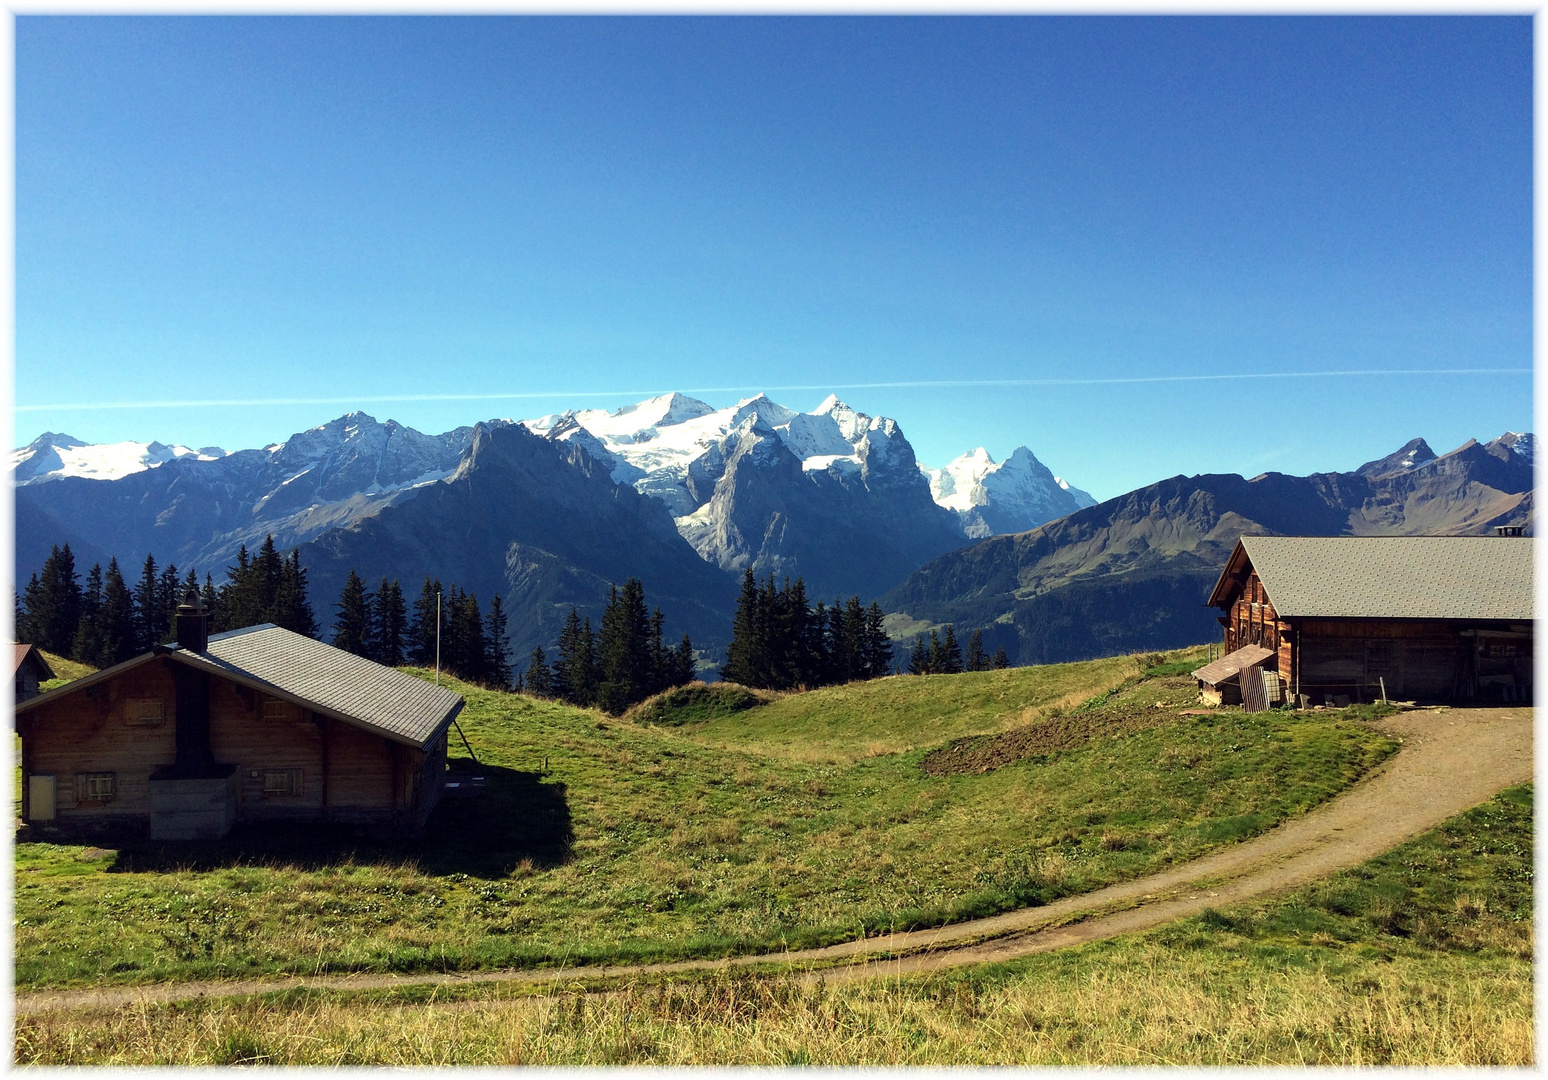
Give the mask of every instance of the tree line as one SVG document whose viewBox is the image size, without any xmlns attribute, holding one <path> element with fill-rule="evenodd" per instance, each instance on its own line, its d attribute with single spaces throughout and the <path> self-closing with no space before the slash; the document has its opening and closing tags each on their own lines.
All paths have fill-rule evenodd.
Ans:
<svg viewBox="0 0 1548 1080">
<path fill-rule="evenodd" d="M 662 691 L 691 681 L 695 674 L 694 648 L 685 632 L 675 649 L 663 644 L 663 615 L 659 608 L 647 613 L 643 585 L 637 578 L 629 578 L 622 588 L 611 586 L 599 633 L 594 634 L 589 616 L 583 620 L 573 606 L 559 635 L 556 658 L 550 663 L 543 647 L 533 649 L 525 674 L 519 678 L 517 689 L 584 707 L 593 705 L 617 716 L 632 705 Z"/>
<path fill-rule="evenodd" d="M 745 573 L 733 623 L 733 635 L 721 673 L 723 679 L 752 687 L 780 690 L 836 684 L 881 677 L 892 673 L 893 647 L 883 627 L 883 614 L 876 602 L 863 609 L 857 595 L 844 602 L 836 598 L 831 608 L 819 599 L 815 607 L 809 606 L 802 578 L 776 587 L 771 573 L 761 585 L 750 569 Z"/>
<path fill-rule="evenodd" d="M 374 593 L 368 590 L 356 571 L 351 567 L 338 603 L 331 641 L 332 645 L 391 667 L 408 663 L 431 668 L 435 663 L 465 681 L 503 689 L 511 685 L 512 671 L 508 657 L 507 618 L 498 594 L 491 599 L 487 616 L 481 612 L 477 597 L 453 584 L 444 589 L 439 579 L 426 576 L 411 619 L 399 581 L 383 578 Z"/>
<path fill-rule="evenodd" d="M 281 556 L 269 535 L 256 554 L 250 555 L 244 545 L 239 551 L 237 565 L 226 569 L 226 580 L 217 588 L 208 573 L 202 585 L 192 567 L 183 578 L 174 563 L 158 568 L 155 558 L 147 554 L 139 579 L 131 588 L 113 557 L 106 568 L 94 563 L 82 585 L 69 544 L 53 546 L 42 570 L 32 575 L 16 602 L 16 636 L 50 652 L 100 668 L 119 663 L 175 639 L 174 613 L 188 587 L 199 589 L 212 634 L 268 621 L 311 637 L 319 630 L 307 599 L 306 571 L 301 568 L 297 551 Z"/>
<path fill-rule="evenodd" d="M 980 671 L 1010 667 L 1006 649 L 1002 644 L 991 658 L 983 650 L 982 630 L 976 629 L 970 633 L 967 656 L 965 661 L 952 624 L 946 624 L 943 635 L 934 630 L 930 631 L 928 646 L 922 634 L 917 635 L 908 660 L 907 672 L 914 675 L 933 674 L 954 674 L 966 671 Z"/>
</svg>

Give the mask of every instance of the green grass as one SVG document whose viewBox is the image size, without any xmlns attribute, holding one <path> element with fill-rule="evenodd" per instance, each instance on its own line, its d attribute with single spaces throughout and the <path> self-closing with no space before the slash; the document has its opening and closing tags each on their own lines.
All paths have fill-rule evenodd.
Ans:
<svg viewBox="0 0 1548 1080">
<path fill-rule="evenodd" d="M 1070 707 L 1125 683 L 1140 672 L 1140 658 L 1128 656 L 1092 661 L 951 675 L 899 676 L 785 696 L 764 707 L 728 715 L 688 728 L 688 733 L 700 744 L 798 760 L 846 763 L 866 756 L 897 753 L 931 742 L 944 742 L 960 736 L 991 732 L 1036 720 L 1056 709 Z"/>
<path fill-rule="evenodd" d="M 459 686 L 469 702 L 460 719 L 490 781 L 481 798 L 443 803 L 424 842 L 407 848 L 378 848 L 342 833 L 247 833 L 217 845 L 129 845 L 100 860 L 75 847 L 23 842 L 17 849 L 15 979 L 23 987 L 316 971 L 408 971 L 664 959 L 826 944 L 873 932 L 938 924 L 1044 902 L 1184 861 L 1302 812 L 1344 787 L 1396 748 L 1391 739 L 1338 713 L 1177 716 L 1196 696 L 1191 680 L 1173 676 L 1134 682 L 1116 696 L 1113 708 L 1156 708 L 1170 718 L 1152 728 L 1005 765 L 982 775 L 928 776 L 918 762 L 945 737 L 1031 706 L 983 694 L 984 676 L 888 679 L 842 690 L 858 716 L 878 716 L 908 748 L 844 763 L 706 746 L 702 731 L 630 723 L 555 703 Z M 910 737 L 885 706 L 907 696 L 917 727 Z M 980 701 L 977 721 L 936 723 L 965 701 Z M 805 714 L 820 733 L 837 727 L 821 710 Z M 790 697 L 739 717 L 787 707 Z"/>
<path fill-rule="evenodd" d="M 706 722 L 722 716 L 762 706 L 775 698 L 770 692 L 757 691 L 732 683 L 705 683 L 696 681 L 655 695 L 628 710 L 624 718 L 633 722 L 673 726 Z"/>
<path fill-rule="evenodd" d="M 831 1065 L 1532 1065 L 1533 1035 L 1531 786 L 1510 791 L 1375 860 L 1283 897 L 1205 914 L 1152 931 L 1005 964 L 966 968 L 935 975 L 826 985 L 793 975 L 740 972 L 636 980 L 610 989 L 543 991 L 506 984 L 356 992 L 296 991 L 246 998 L 67 1012 L 17 1019 L 16 1058 L 25 1064 L 562 1065 L 644 1064 Z"/>
<path fill-rule="evenodd" d="M 39 649 L 38 651 L 56 674 L 56 678 L 43 681 L 40 685 L 41 690 L 50 690 L 96 671 L 94 667 Z"/>
</svg>

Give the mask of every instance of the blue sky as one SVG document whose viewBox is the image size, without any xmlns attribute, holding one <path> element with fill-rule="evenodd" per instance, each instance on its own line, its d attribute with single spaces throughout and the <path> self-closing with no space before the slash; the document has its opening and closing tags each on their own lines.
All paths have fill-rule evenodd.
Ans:
<svg viewBox="0 0 1548 1080">
<path fill-rule="evenodd" d="M 356 408 L 433 432 L 484 418 L 626 404 L 648 393 L 682 388 L 720 406 L 761 389 L 788 406 L 810 410 L 833 388 L 857 410 L 896 417 L 922 460 L 935 465 L 981 444 L 999 458 L 1024 443 L 1056 472 L 1103 498 L 1175 473 L 1348 470 L 1421 434 L 1439 451 L 1531 425 L 1531 18 L 165 18 L 17 17 L 16 22 L 16 442 L 49 430 L 82 437 L 258 447 Z M 1163 382 L 1158 377 L 1445 371 L 1496 373 L 1341 375 Z M 370 400 L 438 395 L 527 395 L 483 400 Z M 190 409 L 137 402 L 236 401 Z"/>
</svg>

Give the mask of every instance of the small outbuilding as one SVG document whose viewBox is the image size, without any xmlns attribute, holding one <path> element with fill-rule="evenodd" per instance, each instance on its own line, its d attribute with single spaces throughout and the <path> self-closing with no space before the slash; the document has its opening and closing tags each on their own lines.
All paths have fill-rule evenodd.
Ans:
<svg viewBox="0 0 1548 1080">
<path fill-rule="evenodd" d="M 1194 673 L 1211 693 L 1228 679 L 1254 667 L 1276 676 L 1288 698 L 1313 704 L 1380 699 L 1530 701 L 1532 696 L 1533 538 L 1505 535 L 1490 537 L 1244 537 L 1237 543 L 1207 602 L 1220 609 L 1226 656 Z"/>
<path fill-rule="evenodd" d="M 41 653 L 34 645 L 25 643 L 15 643 L 14 700 L 17 704 L 36 696 L 40 691 L 40 683 L 55 678 L 56 674 Z"/>
<path fill-rule="evenodd" d="M 177 646 L 161 647 L 18 704 L 15 723 L 21 739 L 23 819 L 37 828 L 68 833 L 147 834 L 158 840 L 220 838 L 236 825 L 259 822 L 340 822 L 397 834 L 419 833 L 443 792 L 448 730 L 464 703 L 456 692 L 267 623 L 208 637 L 206 616 L 195 590 L 189 590 L 177 612 Z"/>
</svg>

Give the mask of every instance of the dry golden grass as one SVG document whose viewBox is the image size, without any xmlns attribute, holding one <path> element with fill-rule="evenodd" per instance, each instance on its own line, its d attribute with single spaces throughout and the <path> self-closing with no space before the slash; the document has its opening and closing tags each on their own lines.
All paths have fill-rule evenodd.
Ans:
<svg viewBox="0 0 1548 1080">
<path fill-rule="evenodd" d="M 1531 963 L 1402 957 L 1271 970 L 1230 960 L 1218 950 L 1176 950 L 1143 940 L 982 976 L 886 979 L 836 986 L 798 977 L 717 976 L 693 981 L 638 984 L 611 992 L 417 1001 L 322 995 L 57 1014 L 18 1021 L 17 1060 L 22 1063 L 412 1065 L 797 1064 L 839 1065 L 1052 1064 L 1523 1065 L 1533 1061 Z"/>
</svg>

